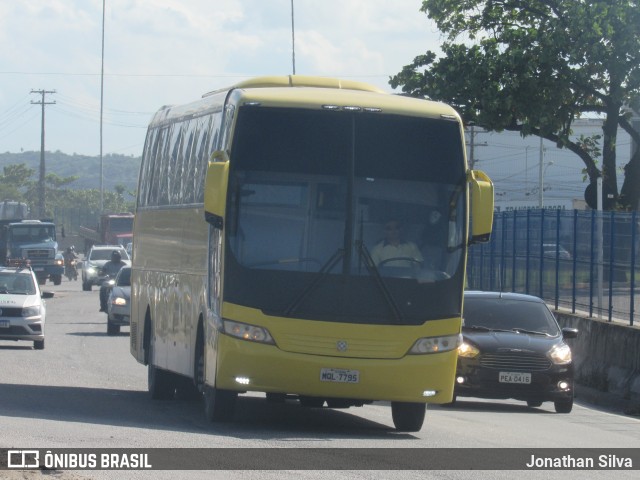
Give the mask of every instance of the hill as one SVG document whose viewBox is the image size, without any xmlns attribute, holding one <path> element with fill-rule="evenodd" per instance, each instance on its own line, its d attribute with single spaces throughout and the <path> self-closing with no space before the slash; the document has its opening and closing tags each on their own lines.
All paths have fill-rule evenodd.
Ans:
<svg viewBox="0 0 640 480">
<path fill-rule="evenodd" d="M 61 177 L 67 177 L 75 175 L 79 177 L 75 182 L 69 184 L 69 188 L 76 189 L 100 189 L 100 156 L 88 156 L 75 154 L 69 155 L 59 151 L 53 152 L 45 151 L 45 165 L 46 173 L 54 173 Z M 137 157 L 114 154 L 103 155 L 103 184 L 105 191 L 112 191 L 117 184 L 125 185 L 126 191 L 131 192 L 136 190 L 141 157 Z M 19 153 L 0 153 L 0 174 L 4 166 L 15 164 L 24 164 L 35 171 L 35 178 L 37 178 L 40 166 L 40 151 L 27 151 Z"/>
</svg>

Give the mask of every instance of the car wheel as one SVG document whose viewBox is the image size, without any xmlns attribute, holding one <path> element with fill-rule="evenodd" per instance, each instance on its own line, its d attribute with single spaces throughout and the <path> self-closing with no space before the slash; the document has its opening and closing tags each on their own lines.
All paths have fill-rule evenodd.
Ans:
<svg viewBox="0 0 640 480">
<path fill-rule="evenodd" d="M 421 430 L 424 420 L 426 412 L 426 403 L 400 402 L 391 402 L 392 417 L 394 425 L 398 431 L 409 432 L 416 432 Z"/>
<path fill-rule="evenodd" d="M 538 400 L 527 400 L 527 405 L 532 408 L 539 407 L 541 406 L 543 402 Z"/>
<path fill-rule="evenodd" d="M 82 287 L 83 291 L 91 291 L 92 289 L 92 284 L 87 282 L 85 282 L 83 281 Z"/>
<path fill-rule="evenodd" d="M 572 411 L 573 403 L 573 398 L 572 398 L 568 400 L 558 400 L 554 401 L 554 405 L 556 413 L 567 414 L 571 412 Z"/>
<path fill-rule="evenodd" d="M 60 275 L 54 275 L 52 278 L 53 283 L 57 286 L 57 285 L 61 285 L 62 281 L 62 276 Z"/>
<path fill-rule="evenodd" d="M 45 345 L 45 341 L 43 340 L 38 340 L 34 341 L 34 349 L 37 350 L 43 350 Z"/>
<path fill-rule="evenodd" d="M 206 418 L 210 421 L 215 422 L 220 422 L 231 421 L 235 410 L 235 406 L 237 398 L 237 392 L 228 391 L 205 385 L 203 399 Z"/>
<path fill-rule="evenodd" d="M 110 335 L 115 335 L 119 333 L 120 331 L 120 327 L 119 325 L 115 325 L 110 322 L 108 322 L 107 325 L 107 334 Z"/>
</svg>

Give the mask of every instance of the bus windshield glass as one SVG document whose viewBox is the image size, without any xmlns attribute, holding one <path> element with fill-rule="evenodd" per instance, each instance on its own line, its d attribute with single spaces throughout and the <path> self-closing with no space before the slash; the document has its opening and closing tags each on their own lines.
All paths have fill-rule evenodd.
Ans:
<svg viewBox="0 0 640 480">
<path fill-rule="evenodd" d="M 227 246 L 225 262 L 225 301 L 258 308 L 267 314 L 295 318 L 357 323 L 415 325 L 460 314 L 464 266 L 462 261 L 465 238 L 466 195 L 463 146 L 459 123 L 447 119 L 414 117 L 375 113 L 257 107 L 246 106 L 239 110 L 230 156 L 231 164 L 225 231 Z"/>
</svg>

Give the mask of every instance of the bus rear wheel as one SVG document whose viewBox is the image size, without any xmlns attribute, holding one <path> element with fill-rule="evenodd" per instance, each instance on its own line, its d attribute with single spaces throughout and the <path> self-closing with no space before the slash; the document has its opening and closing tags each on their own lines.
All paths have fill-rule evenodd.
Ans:
<svg viewBox="0 0 640 480">
<path fill-rule="evenodd" d="M 231 421 L 235 410 L 235 406 L 237 398 L 237 392 L 218 389 L 218 388 L 205 385 L 203 399 L 206 418 L 210 421 L 215 422 L 222 422 Z"/>
<path fill-rule="evenodd" d="M 392 402 L 391 405 L 392 413 L 392 417 L 394 425 L 398 431 L 409 432 L 416 432 L 421 430 L 424 420 L 426 412 L 426 403 L 396 402 Z"/>
<path fill-rule="evenodd" d="M 152 399 L 157 400 L 165 400 L 174 398 L 175 388 L 175 384 L 173 376 L 171 373 L 158 368 L 152 363 L 154 358 L 153 353 L 153 341 L 150 341 L 149 345 L 148 368 L 148 390 Z"/>
</svg>

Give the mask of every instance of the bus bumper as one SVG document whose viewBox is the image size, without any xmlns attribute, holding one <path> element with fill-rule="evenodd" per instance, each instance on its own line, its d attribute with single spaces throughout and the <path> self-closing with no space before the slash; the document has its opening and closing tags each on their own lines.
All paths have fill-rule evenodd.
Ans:
<svg viewBox="0 0 640 480">
<path fill-rule="evenodd" d="M 420 355 L 409 355 L 396 359 L 359 359 L 285 352 L 274 346 L 236 339 L 223 334 L 218 339 L 218 357 L 216 377 L 216 388 L 241 392 L 250 391 L 280 393 L 327 398 L 357 399 L 367 401 L 391 401 L 406 402 L 447 403 L 451 401 L 453 393 L 457 354 L 456 350 L 446 352 Z"/>
</svg>

